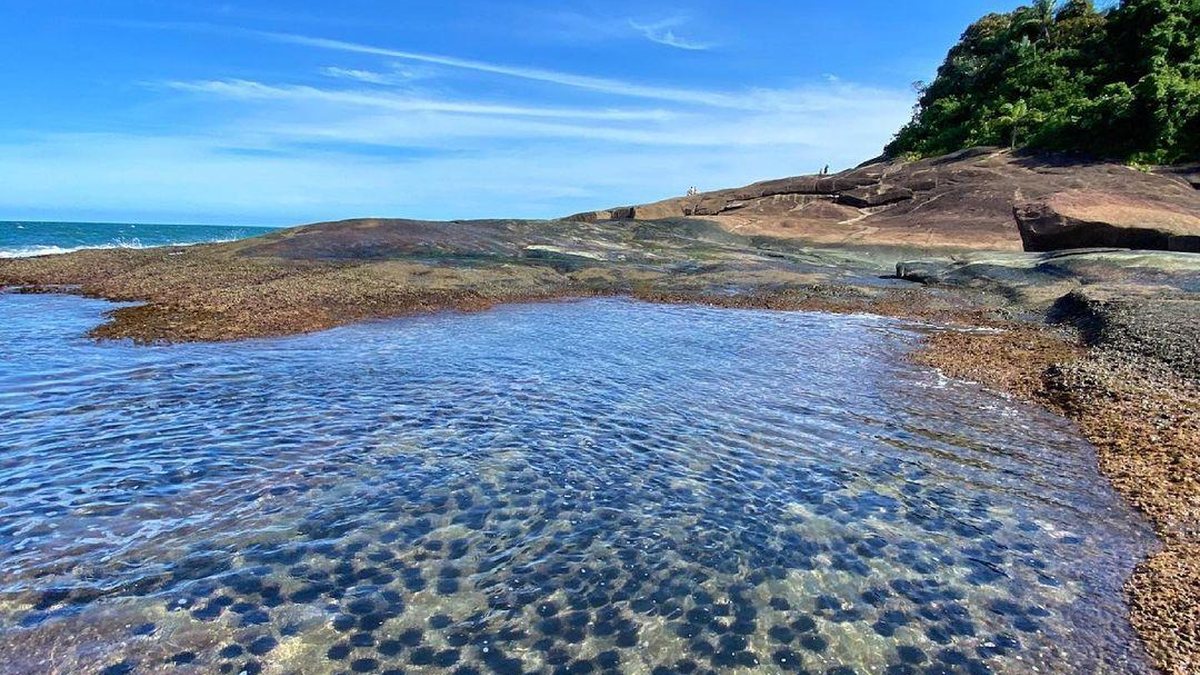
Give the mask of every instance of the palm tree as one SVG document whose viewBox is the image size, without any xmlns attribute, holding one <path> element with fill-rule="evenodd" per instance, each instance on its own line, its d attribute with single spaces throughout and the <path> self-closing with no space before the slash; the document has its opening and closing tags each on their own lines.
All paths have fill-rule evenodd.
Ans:
<svg viewBox="0 0 1200 675">
<path fill-rule="evenodd" d="M 1000 109 L 1001 114 L 997 121 L 1002 125 L 1011 127 L 1010 147 L 1016 149 L 1018 142 L 1020 129 L 1031 116 L 1027 102 L 1023 99 L 1019 99 L 1015 102 L 1009 102 L 1002 105 Z"/>
<path fill-rule="evenodd" d="M 1055 18 L 1056 0 L 1035 0 L 1033 7 L 1034 13 L 1034 21 L 1038 26 L 1041 33 L 1041 39 L 1048 42 L 1051 38 L 1051 30 L 1053 26 Z"/>
</svg>

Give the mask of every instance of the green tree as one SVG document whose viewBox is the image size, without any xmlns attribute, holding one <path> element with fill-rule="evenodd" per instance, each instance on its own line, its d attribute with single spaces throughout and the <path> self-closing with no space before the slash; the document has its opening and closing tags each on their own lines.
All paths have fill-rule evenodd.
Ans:
<svg viewBox="0 0 1200 675">
<path fill-rule="evenodd" d="M 1014 148 L 1018 147 L 1019 136 L 1021 129 L 1032 119 L 1031 111 L 1024 99 L 1020 99 L 1015 102 L 1004 103 L 1000 108 L 1000 116 L 997 120 L 1002 126 L 1010 128 L 1011 139 L 1009 145 Z"/>
<path fill-rule="evenodd" d="M 948 54 L 935 79 L 921 91 L 912 121 L 899 131 L 887 150 L 891 154 L 936 155 L 979 144 L 1076 151 L 1131 160 L 1167 162 L 1200 157 L 1200 0 L 1125 0 L 1112 10 L 1098 11 L 1092 0 L 1038 1 L 1005 14 L 989 14 L 970 26 Z"/>
<path fill-rule="evenodd" d="M 1140 161 L 1168 161 L 1200 157 L 1200 44 L 1200 0 L 1126 0 L 1112 14 L 1109 21 L 1110 40 L 1117 46 L 1118 79 L 1131 88 L 1134 95 L 1129 111 L 1131 126 L 1135 131 L 1135 148 L 1130 155 Z"/>
</svg>

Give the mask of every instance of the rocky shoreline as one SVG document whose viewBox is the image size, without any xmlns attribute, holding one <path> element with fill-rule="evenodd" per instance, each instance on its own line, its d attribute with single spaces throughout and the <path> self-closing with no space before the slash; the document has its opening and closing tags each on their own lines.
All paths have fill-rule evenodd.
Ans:
<svg viewBox="0 0 1200 675">
<path fill-rule="evenodd" d="M 1134 300 L 1098 300 L 1077 292 L 1047 313 L 1048 321 L 1005 319 L 993 308 L 977 307 L 964 311 L 931 310 L 927 304 L 911 297 L 861 305 L 818 303 L 807 297 L 653 298 L 658 300 L 697 301 L 719 306 L 828 311 L 861 311 L 996 330 L 961 330 L 932 332 L 912 358 L 915 362 L 936 368 L 951 377 L 974 381 L 1070 418 L 1096 448 L 1099 467 L 1120 495 L 1150 519 L 1162 546 L 1138 566 L 1125 585 L 1131 621 L 1159 670 L 1177 675 L 1200 672 L 1200 370 L 1196 367 L 1200 353 L 1200 298 L 1175 299 L 1176 306 L 1152 296 Z"/>
<path fill-rule="evenodd" d="M 975 381 L 1046 407 L 1075 421 L 1081 433 L 1096 447 L 1101 471 L 1124 498 L 1150 518 L 1162 547 L 1139 566 L 1126 584 L 1131 620 L 1157 666 L 1167 673 L 1193 673 L 1200 669 L 1200 464 L 1200 391 L 1194 378 L 1187 378 L 1157 359 L 1140 355 L 1127 345 L 1107 343 L 1102 346 L 1082 347 L 1077 339 L 1049 328 L 1029 327 L 996 333 L 952 332 L 935 334 L 913 358 L 923 364 L 937 367 L 949 376 Z"/>
<path fill-rule="evenodd" d="M 1194 187 L 1174 176 L 1151 176 L 1111 166 L 1068 167 L 985 151 L 911 165 L 874 165 L 845 175 L 799 179 L 764 190 L 689 198 L 699 206 L 723 203 L 714 216 L 670 211 L 683 202 L 655 206 L 654 220 L 610 219 L 616 215 L 639 217 L 637 212 L 588 214 L 561 221 L 462 221 L 445 223 L 372 219 L 316 224 L 238 242 L 162 249 L 85 251 L 61 256 L 0 260 L 0 288 L 28 292 L 69 292 L 139 304 L 116 309 L 92 336 L 146 342 L 215 341 L 300 333 L 366 320 L 444 309 L 479 310 L 501 303 L 608 295 L 715 306 L 868 313 L 999 330 L 934 332 L 914 358 L 955 377 L 973 380 L 1063 413 L 1096 446 L 1101 469 L 1121 494 L 1151 519 L 1163 548 L 1140 566 L 1128 582 L 1131 620 L 1160 669 L 1170 673 L 1200 672 L 1200 256 L 1189 253 L 1091 249 L 1043 253 L 1020 253 L 1023 231 L 1013 222 L 1014 200 L 1035 197 L 1052 209 L 1055 185 L 1069 191 L 1087 183 L 1108 189 L 1116 217 L 1158 208 L 1161 228 L 1179 248 L 1189 246 Z M 834 187 L 854 194 L 800 194 Z M 892 194 L 884 203 L 863 205 L 875 194 Z M 1109 217 L 1092 208 L 1087 218 Z"/>
</svg>

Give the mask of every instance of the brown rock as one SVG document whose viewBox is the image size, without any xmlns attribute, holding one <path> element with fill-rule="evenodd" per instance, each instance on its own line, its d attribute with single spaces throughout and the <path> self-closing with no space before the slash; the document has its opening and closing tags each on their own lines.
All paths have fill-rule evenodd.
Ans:
<svg viewBox="0 0 1200 675">
<path fill-rule="evenodd" d="M 902 186 L 914 192 L 927 192 L 936 189 L 939 185 L 936 177 L 932 175 L 926 175 L 922 176 L 918 175 L 911 178 L 906 181 Z"/>
<path fill-rule="evenodd" d="M 720 196 L 705 196 L 700 198 L 690 210 L 688 215 L 695 215 L 699 216 L 710 215 L 717 215 L 728 209 L 736 208 L 740 208 L 745 205 L 744 202 L 732 201 Z"/>
<path fill-rule="evenodd" d="M 1014 212 L 1025 249 L 1029 251 L 1049 251 L 1067 249 L 1105 247 L 1192 252 L 1200 252 L 1200 212 L 1184 210 L 1175 205 L 1157 200 L 1089 190 L 1076 190 L 1054 194 L 1041 199 L 1015 205 Z"/>
<path fill-rule="evenodd" d="M 759 182 L 746 187 L 722 192 L 729 192 L 732 199 L 741 200 L 755 199 L 783 194 L 820 195 L 833 195 L 862 186 L 871 184 L 878 180 L 877 176 L 866 175 L 865 173 L 842 174 L 827 176 L 803 176 Z"/>
<path fill-rule="evenodd" d="M 682 217 L 686 215 L 686 199 L 672 199 L 633 207 L 633 218 L 639 220 L 657 220 Z"/>
<path fill-rule="evenodd" d="M 913 193 L 911 189 L 884 184 L 877 184 L 870 186 L 857 188 L 843 192 L 838 196 L 838 202 L 847 205 L 859 208 L 871 208 L 913 199 Z"/>
<path fill-rule="evenodd" d="M 585 223 L 595 223 L 600 221 L 613 220 L 614 218 L 612 211 L 596 211 L 592 212 L 585 212 L 574 214 L 563 219 L 569 221 Z"/>
<path fill-rule="evenodd" d="M 714 191 L 613 212 L 613 218 L 657 219 L 687 217 L 703 218 L 739 234 L 793 239 L 816 245 L 893 245 L 925 250 L 981 250 L 1022 251 L 1022 238 L 1013 220 L 1014 206 L 1071 191 L 1086 190 L 1125 200 L 1148 200 L 1158 207 L 1200 216 L 1200 194 L 1188 177 L 1200 175 L 1200 166 L 1163 167 L 1147 173 L 1118 163 L 1089 161 L 1069 156 L 1016 153 L 996 148 L 974 148 L 945 156 L 912 162 L 880 160 L 837 174 L 800 176 L 759 182 L 740 188 Z M 911 198 L 882 198 L 888 185 L 911 191 Z M 1178 250 L 1193 250 L 1187 238 L 1166 244 Z M 853 204 L 837 197 L 848 193 Z M 868 198 L 856 201 L 854 195 L 865 194 Z"/>
<path fill-rule="evenodd" d="M 1175 177 L 1185 184 L 1195 189 L 1200 190 L 1200 164 L 1193 163 L 1181 165 L 1155 168 L 1154 172 L 1160 175 Z"/>
</svg>

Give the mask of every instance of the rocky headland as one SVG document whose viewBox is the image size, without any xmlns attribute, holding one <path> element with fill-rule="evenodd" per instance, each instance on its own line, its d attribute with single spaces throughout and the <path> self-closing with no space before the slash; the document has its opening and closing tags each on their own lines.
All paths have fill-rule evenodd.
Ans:
<svg viewBox="0 0 1200 675">
<path fill-rule="evenodd" d="M 68 292 L 137 303 L 117 308 L 93 336 L 151 342 L 230 340 L 318 330 L 353 322 L 440 309 L 474 310 L 505 302 L 623 294 L 659 302 L 696 302 L 721 306 L 877 313 L 994 331 L 933 330 L 915 359 L 1052 408 L 1071 418 L 1098 449 L 1099 463 L 1116 488 L 1153 521 L 1162 549 L 1140 566 L 1128 584 L 1132 620 L 1159 666 L 1166 672 L 1200 672 L 1200 166 L 1141 171 L 1119 164 L 979 148 L 914 162 L 880 160 L 834 175 L 801 176 L 545 221 L 426 221 L 367 219 L 307 225 L 237 242 L 143 250 L 115 249 L 0 261 L 0 286 L 19 292 Z"/>
<path fill-rule="evenodd" d="M 579 214 L 570 218 L 590 222 L 617 219 L 651 220 L 700 216 L 738 234 L 804 240 L 816 244 L 871 244 L 943 250 L 1048 251 L 1070 248 L 1111 247 L 1200 252 L 1200 192 L 1200 170 L 1188 166 L 1146 172 L 1119 163 L 1088 161 L 1065 155 L 1015 153 L 991 148 L 975 148 L 915 162 L 877 160 L 838 174 L 796 177 L 759 182 L 745 187 L 696 194 L 653 203 Z"/>
</svg>

